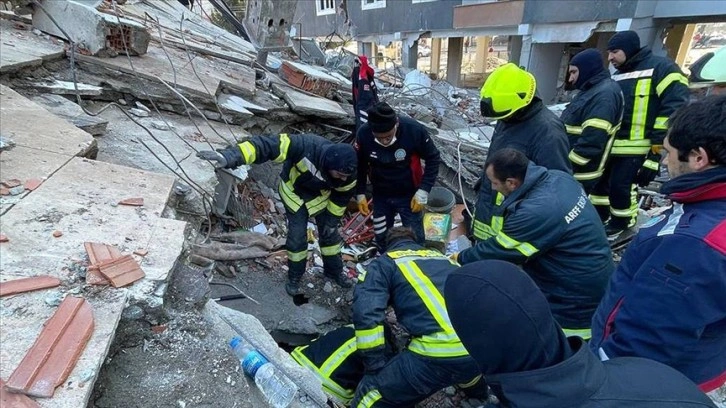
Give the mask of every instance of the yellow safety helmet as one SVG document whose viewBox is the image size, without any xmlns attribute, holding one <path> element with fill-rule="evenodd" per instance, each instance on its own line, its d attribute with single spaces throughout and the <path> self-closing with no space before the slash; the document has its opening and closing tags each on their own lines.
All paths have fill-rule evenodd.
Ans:
<svg viewBox="0 0 726 408">
<path fill-rule="evenodd" d="M 481 114 L 485 117 L 498 120 L 507 118 L 511 116 L 519 110 L 530 104 L 534 97 L 536 89 L 536 81 L 533 75 L 512 63 L 508 63 L 495 69 L 489 76 L 482 87 L 480 93 L 480 102 Z"/>
</svg>

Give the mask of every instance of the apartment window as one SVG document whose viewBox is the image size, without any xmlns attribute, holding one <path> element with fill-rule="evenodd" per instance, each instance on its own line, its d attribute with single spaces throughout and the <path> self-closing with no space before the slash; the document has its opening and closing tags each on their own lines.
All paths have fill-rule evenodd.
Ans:
<svg viewBox="0 0 726 408">
<path fill-rule="evenodd" d="M 316 0 L 316 16 L 335 14 L 336 13 L 335 6 L 335 0 Z"/>
<path fill-rule="evenodd" d="M 385 8 L 386 6 L 386 0 L 361 0 L 362 4 L 361 8 L 363 9 L 361 10 L 368 10 L 381 8 Z"/>
</svg>

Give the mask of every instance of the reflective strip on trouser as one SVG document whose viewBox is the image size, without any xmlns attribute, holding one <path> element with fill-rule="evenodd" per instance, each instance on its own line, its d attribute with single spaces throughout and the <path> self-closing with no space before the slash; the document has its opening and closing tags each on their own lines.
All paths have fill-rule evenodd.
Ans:
<svg viewBox="0 0 726 408">
<path fill-rule="evenodd" d="M 370 329 L 355 330 L 356 342 L 358 350 L 367 350 L 382 346 L 385 344 L 384 331 L 384 327 L 380 325 Z"/>
<path fill-rule="evenodd" d="M 470 381 L 466 383 L 459 384 L 457 385 L 461 388 L 470 388 L 474 386 L 482 379 L 482 375 L 478 375 L 475 377 Z"/>
<path fill-rule="evenodd" d="M 591 329 L 571 329 L 563 328 L 562 330 L 567 337 L 573 336 L 577 336 L 582 338 L 584 340 L 590 340 L 592 336 L 591 331 Z"/>
<path fill-rule="evenodd" d="M 340 254 L 341 252 L 342 243 L 338 243 L 324 247 L 320 247 L 321 255 L 324 256 L 332 256 Z"/>
<path fill-rule="evenodd" d="M 579 181 L 587 181 L 594 180 L 602 176 L 604 172 L 607 161 L 614 142 L 614 132 L 610 136 L 607 142 L 600 161 L 596 170 L 589 172 L 582 172 L 574 174 L 575 179 Z"/>
<path fill-rule="evenodd" d="M 623 219 L 627 219 L 627 223 L 628 227 L 632 226 L 637 220 L 638 209 L 637 196 L 637 187 L 634 183 L 631 187 L 630 196 L 630 204 L 628 208 L 620 209 L 610 206 L 610 213 L 615 217 Z"/>
<path fill-rule="evenodd" d="M 583 166 L 587 164 L 590 160 L 590 159 L 583 157 L 578 154 L 573 150 L 572 149 L 569 153 L 568 158 L 574 163 Z"/>
<path fill-rule="evenodd" d="M 377 389 L 373 389 L 366 393 L 355 408 L 369 408 L 373 406 L 376 402 L 382 398 L 381 394 Z"/>
<path fill-rule="evenodd" d="M 399 269 L 414 289 L 442 330 L 441 332 L 421 336 L 413 339 L 407 348 L 411 351 L 428 357 L 459 357 L 469 355 L 456 334 L 450 322 L 443 297 L 436 287 L 411 258 L 394 259 Z M 424 257 L 430 257 L 432 251 L 411 251 L 424 253 Z"/>
<path fill-rule="evenodd" d="M 287 154 L 289 149 L 290 141 L 288 134 L 284 133 L 279 135 L 280 144 L 279 145 L 280 154 L 272 161 L 276 163 L 280 163 L 284 162 L 287 158 Z"/>
<path fill-rule="evenodd" d="M 632 115 L 631 119 L 630 140 L 643 140 L 645 137 L 645 129 L 647 118 L 651 84 L 651 78 L 647 78 L 643 79 L 639 79 L 636 83 Z"/>
<path fill-rule="evenodd" d="M 591 203 L 595 206 L 610 206 L 610 201 L 608 196 L 601 196 L 592 194 L 589 196 Z"/>
<path fill-rule="evenodd" d="M 291 354 L 291 356 L 297 363 L 313 372 L 320 380 L 325 391 L 337 399 L 342 403 L 347 404 L 353 398 L 354 390 L 349 390 L 345 389 L 330 378 L 334 370 L 324 370 L 325 364 L 320 368 L 316 367 L 314 363 L 307 358 L 302 352 L 307 346 L 295 348 Z M 355 349 L 355 339 L 351 339 L 339 349 L 334 352 L 329 359 L 336 358 L 339 354 L 342 360 L 337 364 L 335 368 L 341 364 Z M 347 349 L 340 351 L 349 343 L 353 343 L 352 352 L 347 352 Z"/>
<path fill-rule="evenodd" d="M 528 242 L 521 242 L 509 236 L 502 231 L 499 231 L 495 238 L 497 243 L 507 249 L 515 249 L 525 256 L 530 257 L 539 251 L 539 250 Z"/>
<path fill-rule="evenodd" d="M 299 281 L 304 273 L 307 262 L 308 245 L 307 240 L 307 230 L 308 214 L 304 207 L 293 212 L 290 208 L 286 208 L 286 214 L 288 234 L 287 233 L 286 244 L 288 260 L 288 277 L 292 282 Z"/>
</svg>

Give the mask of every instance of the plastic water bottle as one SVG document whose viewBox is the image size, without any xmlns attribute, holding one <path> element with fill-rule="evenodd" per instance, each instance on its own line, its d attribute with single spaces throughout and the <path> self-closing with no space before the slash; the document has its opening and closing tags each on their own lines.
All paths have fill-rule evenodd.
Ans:
<svg viewBox="0 0 726 408">
<path fill-rule="evenodd" d="M 275 408 L 287 408 L 293 400 L 297 391 L 297 386 L 283 374 L 278 371 L 266 358 L 243 339 L 239 337 L 234 337 L 229 343 L 229 345 L 240 360 L 243 370 L 249 377 L 253 378 L 270 405 Z"/>
</svg>

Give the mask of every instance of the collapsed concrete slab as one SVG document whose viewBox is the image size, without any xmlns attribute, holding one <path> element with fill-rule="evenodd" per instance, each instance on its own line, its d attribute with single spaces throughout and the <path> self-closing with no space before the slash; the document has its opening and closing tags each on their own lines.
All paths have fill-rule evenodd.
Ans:
<svg viewBox="0 0 726 408">
<path fill-rule="evenodd" d="M 142 55 L 146 53 L 151 37 L 144 26 L 134 21 L 102 13 L 94 9 L 103 1 L 83 1 L 69 0 L 63 1 L 41 0 L 42 9 L 35 9 L 33 16 L 33 25 L 40 30 L 59 38 L 66 39 L 61 29 L 67 33 L 73 41 L 93 55 L 114 56 L 120 53 L 131 55 Z M 62 27 L 57 27 L 48 14 Z"/>
<path fill-rule="evenodd" d="M 33 97 L 30 99 L 40 104 L 55 115 L 71 123 L 81 130 L 85 131 L 94 136 L 101 135 L 106 131 L 108 121 L 95 116 L 87 115 L 80 106 L 59 95 L 46 94 Z"/>
<path fill-rule="evenodd" d="M 45 62 L 62 59 L 65 53 L 63 47 L 63 43 L 57 40 L 46 39 L 40 36 L 33 35 L 28 31 L 19 30 L 13 27 L 13 23 L 4 19 L 0 21 L 0 74 L 13 72 L 30 67 L 39 66 Z"/>
<path fill-rule="evenodd" d="M 344 118 L 349 115 L 342 109 L 338 103 L 328 99 L 308 95 L 288 86 L 273 83 L 272 88 L 274 94 L 283 99 L 288 105 L 292 111 L 301 115 L 314 116 L 322 118 Z"/>
<path fill-rule="evenodd" d="M 337 78 L 317 68 L 305 64 L 288 61 L 284 61 L 279 72 L 280 77 L 292 86 L 323 97 L 331 97 L 341 84 Z"/>
</svg>

